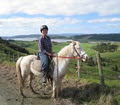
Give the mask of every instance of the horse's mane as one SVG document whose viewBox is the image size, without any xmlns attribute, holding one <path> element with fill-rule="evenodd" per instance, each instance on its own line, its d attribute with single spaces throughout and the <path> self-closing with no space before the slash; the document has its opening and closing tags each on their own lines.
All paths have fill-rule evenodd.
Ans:
<svg viewBox="0 0 120 105">
<path fill-rule="evenodd" d="M 71 46 L 69 45 L 68 45 L 63 48 L 58 52 L 58 56 L 67 56 L 68 55 L 68 51 L 69 53 L 71 49 L 70 50 Z"/>
<path fill-rule="evenodd" d="M 63 48 L 59 51 L 58 56 L 67 56 L 68 55 L 68 51 L 69 53 L 71 49 L 74 44 L 76 44 L 74 45 L 78 48 L 79 46 L 80 48 L 81 49 L 83 48 L 81 47 L 80 46 L 80 43 L 76 41 L 73 41 L 73 42 Z"/>
</svg>

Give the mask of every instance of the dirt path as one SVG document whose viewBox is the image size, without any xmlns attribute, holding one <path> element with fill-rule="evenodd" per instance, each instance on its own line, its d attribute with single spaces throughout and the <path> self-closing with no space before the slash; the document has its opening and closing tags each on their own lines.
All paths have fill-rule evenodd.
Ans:
<svg viewBox="0 0 120 105">
<path fill-rule="evenodd" d="M 28 98 L 23 98 L 23 97 L 19 95 L 19 91 L 18 87 L 19 87 L 16 73 L 15 68 L 16 67 L 12 66 L 0 65 L 0 105 L 66 105 L 70 104 L 73 105 L 75 104 L 71 104 L 71 102 L 67 100 L 67 101 L 63 99 L 62 99 L 59 101 L 54 101 L 51 97 L 51 93 L 52 95 L 51 90 L 52 92 L 51 87 L 49 83 L 44 86 L 42 85 L 40 78 L 36 77 L 34 77 L 33 83 L 33 87 L 36 92 L 38 93 L 37 95 L 32 93 L 30 89 L 29 88 L 28 81 L 26 80 L 25 84 L 26 86 L 24 90 L 24 92 L 27 97 Z"/>
<path fill-rule="evenodd" d="M 25 90 L 24 91 L 25 95 L 26 93 L 27 98 L 24 98 L 20 96 L 18 92 L 19 92 L 17 80 L 16 71 L 15 73 L 15 69 L 14 65 L 13 67 L 3 66 L 5 65 L 0 65 L 0 105 L 52 105 L 56 104 L 51 98 L 50 94 L 44 95 L 44 91 L 43 90 L 44 88 L 40 91 L 38 95 L 33 94 L 30 90 L 27 84 L 25 85 L 27 85 Z M 35 84 L 34 88 L 37 87 L 36 89 L 37 93 L 39 89 L 40 90 L 39 88 L 42 88 L 43 86 L 42 87 L 38 86 L 40 87 L 36 86 L 40 84 Z"/>
<path fill-rule="evenodd" d="M 33 84 L 32 82 L 33 88 L 38 94 L 37 95 L 32 93 L 29 87 L 27 79 L 26 82 L 24 92 L 27 97 L 28 98 L 23 98 L 23 97 L 19 95 L 19 91 L 18 87 L 19 87 L 16 73 L 15 68 L 16 67 L 12 66 L 0 65 L 0 105 L 83 105 L 83 103 L 91 99 L 92 98 L 90 94 L 92 93 L 90 92 L 96 92 L 96 94 L 99 90 L 99 87 L 95 84 L 87 84 L 89 83 L 84 84 L 79 82 L 81 81 L 73 79 L 69 80 L 63 80 L 63 86 L 62 84 L 63 90 L 62 88 L 62 93 L 60 96 L 58 101 L 54 101 L 51 97 L 52 92 L 50 84 L 46 84 L 46 87 L 43 86 L 41 82 L 40 78 L 36 77 L 34 77 Z"/>
</svg>

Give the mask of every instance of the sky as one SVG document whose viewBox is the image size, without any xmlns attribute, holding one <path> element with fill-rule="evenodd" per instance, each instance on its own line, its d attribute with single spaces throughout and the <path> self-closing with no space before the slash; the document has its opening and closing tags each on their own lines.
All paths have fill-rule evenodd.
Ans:
<svg viewBox="0 0 120 105">
<path fill-rule="evenodd" d="M 46 24 L 49 28 L 49 34 L 53 34 L 72 33 L 82 34 L 103 33 L 120 33 L 120 0 L 0 0 L 0 36 L 8 36 L 21 35 L 36 34 L 40 34 L 40 26 Z"/>
</svg>

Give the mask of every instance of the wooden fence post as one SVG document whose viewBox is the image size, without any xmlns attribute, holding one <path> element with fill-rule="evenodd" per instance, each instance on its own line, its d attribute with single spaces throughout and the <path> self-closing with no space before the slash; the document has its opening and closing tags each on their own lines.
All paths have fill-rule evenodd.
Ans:
<svg viewBox="0 0 120 105">
<path fill-rule="evenodd" d="M 101 61 L 101 57 L 99 51 L 97 55 L 97 60 L 99 72 L 100 80 L 102 86 L 104 86 L 105 85 L 104 80 L 103 69 L 102 68 Z"/>
<path fill-rule="evenodd" d="M 15 61 L 14 54 L 13 52 L 13 63 Z"/>
<path fill-rule="evenodd" d="M 18 52 L 18 58 L 17 58 L 18 60 L 20 56 Z"/>
<path fill-rule="evenodd" d="M 9 60 L 7 61 L 10 61 L 10 51 L 8 56 Z"/>
<path fill-rule="evenodd" d="M 81 60 L 79 58 L 77 61 L 77 67 L 78 71 L 77 69 L 78 73 L 78 78 L 82 77 L 80 75 L 81 62 Z"/>
<path fill-rule="evenodd" d="M 58 54 L 57 55 L 57 81 L 56 94 L 56 98 L 58 98 L 58 94 L 59 90 L 58 87 L 59 89 L 58 85 L 59 85 L 58 81 L 59 83 L 59 75 L 58 77 L 59 73 L 59 65 Z"/>
<path fill-rule="evenodd" d="M 5 60 L 5 53 L 4 55 L 4 62 Z"/>
</svg>

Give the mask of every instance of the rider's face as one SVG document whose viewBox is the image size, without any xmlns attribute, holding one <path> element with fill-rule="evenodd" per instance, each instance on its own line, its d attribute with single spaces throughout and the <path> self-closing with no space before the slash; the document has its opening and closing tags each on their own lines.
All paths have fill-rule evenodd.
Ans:
<svg viewBox="0 0 120 105">
<path fill-rule="evenodd" d="M 47 35 L 48 34 L 48 30 L 47 29 L 43 29 L 42 32 L 43 35 Z"/>
</svg>

